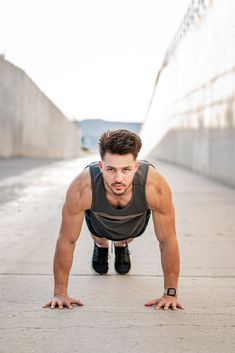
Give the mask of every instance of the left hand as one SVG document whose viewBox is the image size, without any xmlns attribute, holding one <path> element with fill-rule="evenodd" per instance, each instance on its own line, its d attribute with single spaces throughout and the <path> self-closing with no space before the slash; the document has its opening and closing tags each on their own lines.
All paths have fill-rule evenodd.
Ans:
<svg viewBox="0 0 235 353">
<path fill-rule="evenodd" d="M 156 305 L 155 309 L 158 310 L 162 308 L 165 310 L 168 310 L 168 308 L 172 308 L 174 310 L 178 309 L 176 308 L 184 309 L 183 305 L 181 305 L 178 301 L 177 297 L 169 296 L 165 295 L 158 299 L 150 300 L 149 302 L 145 303 L 145 306 L 151 306 Z"/>
</svg>

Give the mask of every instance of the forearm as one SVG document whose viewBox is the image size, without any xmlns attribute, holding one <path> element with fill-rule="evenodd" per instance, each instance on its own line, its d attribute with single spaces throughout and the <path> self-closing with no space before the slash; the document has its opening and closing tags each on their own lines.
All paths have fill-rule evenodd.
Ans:
<svg viewBox="0 0 235 353">
<path fill-rule="evenodd" d="M 71 243 L 60 238 L 57 241 L 55 253 L 54 258 L 54 266 L 53 264 L 54 272 L 54 294 L 55 296 L 61 294 L 67 294 L 68 281 L 69 275 L 71 269 L 73 258 L 73 254 L 75 246 L 75 243 Z"/>
<path fill-rule="evenodd" d="M 177 288 L 180 269 L 180 259 L 178 245 L 176 237 L 175 239 L 161 243 L 160 244 L 161 256 L 161 260 L 164 277 L 164 288 Z"/>
</svg>

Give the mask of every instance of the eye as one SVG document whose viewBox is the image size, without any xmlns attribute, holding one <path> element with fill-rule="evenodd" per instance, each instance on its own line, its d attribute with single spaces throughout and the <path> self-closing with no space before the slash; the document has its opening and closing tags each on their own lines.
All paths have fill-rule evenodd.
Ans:
<svg viewBox="0 0 235 353">
<path fill-rule="evenodd" d="M 130 168 L 126 167 L 127 168 L 123 168 L 123 170 L 125 173 L 130 171 Z"/>
</svg>

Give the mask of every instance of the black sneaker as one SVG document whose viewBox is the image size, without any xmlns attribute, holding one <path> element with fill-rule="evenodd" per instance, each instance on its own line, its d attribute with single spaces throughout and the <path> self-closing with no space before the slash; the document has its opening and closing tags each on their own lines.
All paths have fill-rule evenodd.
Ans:
<svg viewBox="0 0 235 353">
<path fill-rule="evenodd" d="M 120 274 L 125 274 L 129 272 L 131 267 L 130 253 L 128 247 L 127 243 L 125 247 L 116 247 L 115 245 L 115 270 Z"/>
<path fill-rule="evenodd" d="M 104 248 L 98 247 L 94 242 L 94 248 L 92 260 L 92 266 L 95 272 L 96 272 L 101 275 L 106 274 L 108 271 L 108 248 Z"/>
</svg>

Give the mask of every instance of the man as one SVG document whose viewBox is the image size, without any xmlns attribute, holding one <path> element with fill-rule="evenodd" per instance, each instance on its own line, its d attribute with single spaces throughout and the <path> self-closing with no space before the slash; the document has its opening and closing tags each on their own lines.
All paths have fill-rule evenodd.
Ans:
<svg viewBox="0 0 235 353">
<path fill-rule="evenodd" d="M 99 139 L 99 148 L 101 159 L 98 163 L 92 163 L 69 186 L 62 212 L 62 222 L 59 236 L 56 247 L 54 259 L 54 277 L 55 281 L 54 298 L 48 303 L 43 306 L 53 308 L 57 306 L 61 308 L 65 307 L 72 308 L 72 304 L 83 305 L 80 300 L 70 298 L 67 291 L 69 274 L 71 269 L 74 249 L 81 230 L 84 216 L 94 242 L 92 265 L 95 272 L 101 275 L 108 273 L 108 241 L 113 239 L 115 246 L 115 268 L 118 273 L 123 275 L 129 272 L 131 266 L 131 262 L 128 245 L 134 238 L 140 236 L 144 231 L 149 221 L 150 213 L 152 214 L 156 236 L 159 242 L 164 279 L 164 292 L 160 298 L 149 301 L 144 305 L 149 306 L 155 305 L 156 309 L 183 308 L 177 298 L 177 289 L 179 273 L 179 253 L 175 227 L 175 219 L 170 188 L 164 178 L 159 174 L 155 168 L 145 161 L 138 161 L 137 157 L 142 145 L 140 137 L 134 133 L 127 130 L 120 129 L 106 132 Z"/>
</svg>

